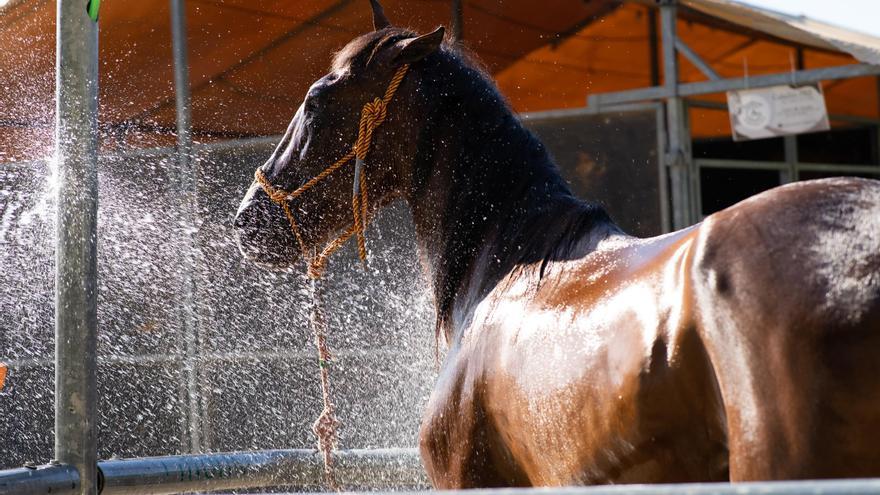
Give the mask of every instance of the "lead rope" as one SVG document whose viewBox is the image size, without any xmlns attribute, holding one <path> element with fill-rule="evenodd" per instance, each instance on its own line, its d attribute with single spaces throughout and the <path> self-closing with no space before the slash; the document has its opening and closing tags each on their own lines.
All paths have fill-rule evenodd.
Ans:
<svg viewBox="0 0 880 495">
<path fill-rule="evenodd" d="M 403 65 L 397 69 L 389 84 L 382 99 L 376 98 L 364 105 L 359 123 L 357 139 L 352 150 L 294 191 L 289 192 L 272 185 L 259 167 L 255 172 L 255 179 L 272 201 L 282 208 L 300 247 L 303 258 L 308 260 L 307 274 L 311 281 L 311 291 L 312 303 L 310 321 L 317 351 L 323 402 L 323 409 L 312 428 L 318 439 L 318 446 L 323 458 L 325 479 L 331 490 L 340 491 L 334 472 L 332 452 L 338 445 L 337 429 L 339 422 L 335 414 L 335 406 L 332 400 L 329 376 L 329 368 L 333 359 L 326 340 L 328 324 L 324 309 L 322 279 L 329 257 L 339 249 L 352 235 L 356 235 L 359 259 L 366 264 L 365 232 L 369 221 L 365 161 L 370 148 L 374 130 L 386 120 L 387 107 L 408 70 L 409 65 Z M 322 250 L 309 255 L 298 223 L 288 203 L 352 160 L 355 160 L 352 202 L 353 224 L 335 239 L 326 244 Z"/>
<path fill-rule="evenodd" d="M 318 360 L 323 404 L 323 408 L 319 416 L 313 424 L 312 429 L 318 439 L 318 447 L 322 454 L 324 467 L 324 476 L 327 484 L 333 491 L 340 491 L 335 475 L 331 453 L 337 446 L 338 440 L 336 431 L 339 422 L 335 414 L 335 406 L 333 402 L 330 388 L 329 371 L 330 364 L 333 359 L 326 341 L 326 334 L 328 326 L 326 314 L 323 305 L 323 294 L 322 279 L 314 277 L 311 281 L 312 293 L 312 308 L 310 321 L 313 330 L 314 340 L 318 353 Z"/>
</svg>

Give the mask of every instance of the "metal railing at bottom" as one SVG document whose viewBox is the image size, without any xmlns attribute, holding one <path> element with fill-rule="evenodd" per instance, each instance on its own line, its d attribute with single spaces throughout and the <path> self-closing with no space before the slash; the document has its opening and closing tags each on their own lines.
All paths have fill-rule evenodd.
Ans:
<svg viewBox="0 0 880 495">
<path fill-rule="evenodd" d="M 201 491 L 234 490 L 279 486 L 300 489 L 320 489 L 323 485 L 323 465 L 320 455 L 309 449 L 289 449 L 137 458 L 99 461 L 99 494 L 104 495 L 157 495 Z M 405 490 L 423 490 L 430 487 L 416 449 L 354 449 L 335 452 L 334 456 L 336 477 L 341 486 L 351 490 L 374 490 L 392 487 Z M 0 495 L 74 494 L 79 486 L 78 472 L 72 466 L 49 464 L 44 466 L 19 468 L 0 471 Z"/>
<path fill-rule="evenodd" d="M 150 495 L 273 487 L 295 490 L 314 490 L 323 487 L 323 463 L 315 450 L 292 449 L 137 458 L 98 462 L 100 495 Z M 701 483 L 646 485 L 617 485 L 582 487 L 525 488 L 467 490 L 467 495 L 800 495 L 847 495 L 880 494 L 880 478 L 874 479 L 811 480 L 737 483 Z M 416 449 L 365 449 L 339 451 L 335 454 L 337 479 L 347 491 L 413 492 L 427 490 L 429 486 Z M 68 465 L 49 464 L 44 466 L 12 469 L 0 472 L 0 495 L 68 494 L 79 489 L 79 479 L 76 469 Z"/>
</svg>

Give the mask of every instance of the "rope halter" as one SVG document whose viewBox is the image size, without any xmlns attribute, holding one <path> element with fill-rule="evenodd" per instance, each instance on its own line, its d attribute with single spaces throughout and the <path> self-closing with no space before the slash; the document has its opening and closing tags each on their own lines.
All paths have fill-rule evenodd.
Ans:
<svg viewBox="0 0 880 495">
<path fill-rule="evenodd" d="M 302 255 L 308 262 L 308 276 L 313 279 L 321 278 L 325 269 L 328 258 L 343 245 L 352 235 L 356 236 L 359 256 L 362 262 L 366 262 L 365 232 L 368 222 L 368 199 L 367 195 L 365 163 L 375 129 L 385 121 L 388 113 L 388 106 L 409 68 L 408 64 L 399 67 L 392 78 L 382 99 L 376 98 L 363 106 L 358 129 L 358 135 L 354 145 L 348 153 L 301 186 L 293 191 L 287 191 L 272 185 L 259 167 L 255 172 L 255 179 L 273 202 L 281 207 L 299 244 Z M 353 224 L 335 239 L 326 244 L 322 250 L 310 256 L 302 236 L 302 231 L 291 210 L 290 201 L 298 197 L 353 159 L 355 164 L 352 204 Z"/>
</svg>

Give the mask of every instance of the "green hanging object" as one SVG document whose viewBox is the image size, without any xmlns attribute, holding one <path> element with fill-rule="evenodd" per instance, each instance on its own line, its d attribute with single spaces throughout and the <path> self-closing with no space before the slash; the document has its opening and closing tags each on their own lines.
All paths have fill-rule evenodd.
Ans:
<svg viewBox="0 0 880 495">
<path fill-rule="evenodd" d="M 100 5 L 100 0 L 89 0 L 87 6 L 87 12 L 89 16 L 93 22 L 98 22 L 98 16 Z"/>
</svg>

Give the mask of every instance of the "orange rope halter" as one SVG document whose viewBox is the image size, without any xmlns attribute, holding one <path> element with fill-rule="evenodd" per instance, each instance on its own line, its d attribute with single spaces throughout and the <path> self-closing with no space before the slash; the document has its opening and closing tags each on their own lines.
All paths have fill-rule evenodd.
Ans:
<svg viewBox="0 0 880 495">
<path fill-rule="evenodd" d="M 279 205 L 286 215 L 304 258 L 308 260 L 308 276 L 313 279 L 320 278 L 325 269 L 328 258 L 343 245 L 353 235 L 357 236 L 359 258 L 366 262 L 365 230 L 368 222 L 368 201 L 366 183 L 366 172 L 363 167 L 370 148 L 374 130 L 385 121 L 387 114 L 387 107 L 407 72 L 409 65 L 402 65 L 393 76 L 383 96 L 365 104 L 361 113 L 357 139 L 352 150 L 294 191 L 289 192 L 274 186 L 269 182 L 260 168 L 255 171 L 255 179 L 273 202 Z M 295 199 L 353 159 L 356 163 L 352 202 L 353 224 L 334 240 L 330 242 L 317 254 L 310 256 L 306 248 L 300 228 L 290 208 L 289 201 Z"/>
<path fill-rule="evenodd" d="M 255 179 L 273 202 L 282 208 L 300 247 L 304 259 L 308 260 L 307 274 L 312 280 L 312 300 L 311 325 L 317 349 L 324 408 L 312 427 L 318 439 L 318 445 L 323 457 L 325 478 L 332 489 L 339 490 L 334 474 L 331 453 L 337 444 L 336 429 L 339 423 L 335 415 L 335 406 L 331 399 L 329 376 L 329 366 L 333 358 L 326 343 L 327 321 L 322 302 L 323 292 L 320 283 L 328 258 L 344 244 L 352 235 L 356 235 L 360 260 L 366 261 L 365 231 L 368 223 L 368 201 L 364 163 L 370 148 L 374 130 L 386 120 L 387 107 L 407 72 L 409 65 L 402 65 L 396 72 L 390 82 L 383 97 L 367 103 L 362 109 L 357 138 L 352 150 L 294 191 L 289 192 L 272 185 L 259 167 L 255 173 Z M 320 252 L 310 256 L 303 239 L 300 227 L 293 214 L 289 202 L 298 197 L 347 163 L 355 158 L 355 174 L 352 201 L 353 224 L 335 239 L 327 244 Z"/>
</svg>

